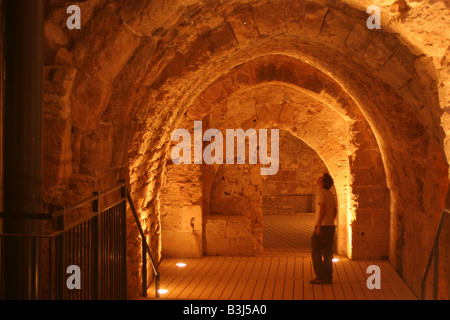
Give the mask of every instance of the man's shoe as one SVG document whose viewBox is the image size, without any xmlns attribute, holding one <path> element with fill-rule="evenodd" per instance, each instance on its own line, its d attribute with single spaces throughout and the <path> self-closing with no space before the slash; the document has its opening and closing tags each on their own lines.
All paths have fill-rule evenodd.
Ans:
<svg viewBox="0 0 450 320">
<path fill-rule="evenodd" d="M 316 278 L 312 280 L 310 280 L 310 284 L 321 284 L 323 283 L 322 280 L 321 280 L 317 278 Z"/>
<path fill-rule="evenodd" d="M 332 280 L 331 279 L 329 280 L 322 280 L 322 284 L 332 284 Z"/>
</svg>

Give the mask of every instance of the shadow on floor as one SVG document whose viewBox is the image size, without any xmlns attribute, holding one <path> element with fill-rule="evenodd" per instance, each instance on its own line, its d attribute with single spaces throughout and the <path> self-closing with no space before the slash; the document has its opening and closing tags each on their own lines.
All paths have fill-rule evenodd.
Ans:
<svg viewBox="0 0 450 320">
<path fill-rule="evenodd" d="M 264 255 L 277 255 L 281 254 L 286 255 L 294 254 L 299 255 L 310 254 L 311 236 L 314 229 L 314 213 L 302 213 L 304 214 L 286 215 L 265 215 L 263 222 L 263 239 Z"/>
</svg>

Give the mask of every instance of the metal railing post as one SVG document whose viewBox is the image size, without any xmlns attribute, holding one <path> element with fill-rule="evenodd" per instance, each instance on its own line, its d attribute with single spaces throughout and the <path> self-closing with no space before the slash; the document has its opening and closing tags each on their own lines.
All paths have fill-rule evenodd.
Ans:
<svg viewBox="0 0 450 320">
<path fill-rule="evenodd" d="M 40 244 L 40 240 L 36 239 L 36 237 L 31 237 L 32 247 L 31 257 L 32 263 L 31 271 L 32 287 L 31 289 L 32 299 L 37 300 L 39 297 L 39 274 L 40 270 L 39 257 Z"/>
<path fill-rule="evenodd" d="M 60 208 L 61 213 L 56 219 L 56 229 L 62 232 L 55 241 L 55 256 L 56 262 L 55 267 L 55 271 L 56 299 L 64 299 L 64 286 L 65 284 L 63 280 L 64 279 L 64 275 L 65 251 L 65 231 L 64 233 L 65 225 L 65 207 Z"/>
<path fill-rule="evenodd" d="M 53 275 L 52 270 L 53 266 L 52 259 L 53 261 L 53 256 L 52 252 L 53 248 L 53 242 L 51 237 L 49 238 L 48 239 L 49 256 L 48 260 L 49 268 L 48 272 L 49 282 L 49 300 L 53 300 L 53 278 L 52 280 Z"/>
<path fill-rule="evenodd" d="M 5 247 L 4 239 L 9 236 L 17 241 L 28 241 L 32 255 L 32 263 L 38 263 L 41 258 L 40 253 L 35 251 L 38 246 L 42 245 L 42 239 L 48 238 L 48 271 L 49 299 L 127 299 L 127 200 L 129 201 L 142 240 L 143 278 L 142 288 L 144 297 L 147 296 L 148 272 L 148 259 L 149 257 L 156 280 L 156 285 L 159 289 L 159 275 L 144 233 L 124 181 L 100 193 L 95 191 L 92 196 L 67 207 L 60 208 L 51 214 L 39 214 L 24 212 L 19 212 L 13 216 L 11 213 L 0 212 L 0 218 L 11 216 L 20 220 L 35 219 L 40 220 L 44 219 L 51 220 L 56 223 L 56 230 L 47 235 L 33 234 L 27 234 L 21 235 L 0 233 L 0 246 Z M 91 289 L 88 295 L 83 291 L 68 290 L 66 286 L 66 271 L 69 263 L 79 265 L 84 271 L 82 277 L 82 287 Z M 92 213 L 80 220 L 66 224 L 65 215 L 86 205 L 92 205 Z M 39 299 L 41 294 L 38 290 L 41 286 L 38 281 L 42 279 L 37 265 L 32 265 L 29 272 L 35 276 L 35 280 L 27 283 L 33 294 L 32 298 Z M 108 205 L 101 203 L 100 197 L 120 190 L 121 200 L 114 199 L 114 204 Z M 3 262 L 0 267 L 1 279 L 2 282 L 6 276 Z M 0 296 L 4 297 L 3 282 L 0 290 Z"/>
<path fill-rule="evenodd" d="M 139 220 L 136 209 L 135 208 L 129 191 L 127 188 L 127 199 L 134 217 L 139 232 L 142 239 L 142 246 L 143 246 L 142 250 L 146 249 L 151 261 L 153 271 L 155 278 L 155 284 L 157 287 L 157 289 L 155 293 L 156 298 L 159 298 L 159 273 L 157 269 L 155 261 L 154 261 L 149 247 L 147 243 L 146 238 Z M 145 263 L 146 266 L 146 258 L 145 256 L 145 261 L 143 261 L 143 265 Z M 145 288 L 147 279 L 145 277 Z M 146 298 L 146 287 L 145 290 L 145 295 L 144 295 Z M 145 274 L 147 272 L 145 267 Z"/>
<path fill-rule="evenodd" d="M 433 251 L 434 259 L 434 263 L 433 282 L 433 299 L 436 300 L 437 300 L 438 279 L 438 273 L 439 253 L 439 242 L 437 238 L 434 243 Z"/>
<path fill-rule="evenodd" d="M 126 211 L 126 198 L 127 190 L 125 180 L 120 180 L 123 185 L 121 188 L 121 197 L 123 200 L 123 206 L 121 214 L 121 231 L 122 235 L 121 242 L 122 240 L 121 247 L 121 254 L 122 274 L 122 278 L 121 282 L 122 286 L 121 291 L 122 289 L 122 298 L 126 300 L 127 298 L 127 257 L 126 253 L 127 243 L 127 234 Z"/>
<path fill-rule="evenodd" d="M 433 299 L 437 301 L 438 295 L 438 284 L 439 268 L 438 270 L 439 264 L 439 240 L 440 234 L 446 214 L 450 214 L 449 213 L 446 208 L 442 212 L 438 227 L 436 233 L 434 240 L 432 249 L 425 270 L 422 280 L 421 287 L 421 299 L 424 300 L 426 295 L 425 291 L 426 281 L 429 269 L 430 269 L 432 260 L 434 259 L 433 282 Z"/>
<path fill-rule="evenodd" d="M 92 234 L 91 238 L 93 243 L 92 244 L 92 272 L 93 270 L 92 279 L 92 295 L 94 300 L 98 300 L 100 297 L 100 283 L 99 279 L 100 275 L 100 258 L 101 254 L 100 225 L 100 215 L 98 214 L 93 218 Z M 98 192 L 94 192 L 93 196 L 97 196 L 97 199 L 93 201 L 93 209 L 94 214 L 99 212 Z"/>
<path fill-rule="evenodd" d="M 147 257 L 146 244 L 146 240 L 143 236 L 142 239 L 142 284 L 142 295 L 143 297 L 147 297 Z"/>
<path fill-rule="evenodd" d="M 155 297 L 158 298 L 160 297 L 159 288 L 160 290 L 160 276 L 159 272 L 158 272 L 155 277 Z"/>
</svg>

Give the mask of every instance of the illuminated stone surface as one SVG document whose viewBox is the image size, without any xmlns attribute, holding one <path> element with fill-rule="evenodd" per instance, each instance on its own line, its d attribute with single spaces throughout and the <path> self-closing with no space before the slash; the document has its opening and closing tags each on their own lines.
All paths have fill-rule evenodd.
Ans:
<svg viewBox="0 0 450 320">
<path fill-rule="evenodd" d="M 180 126 L 189 129 L 194 120 L 209 119 L 209 127 L 278 127 L 301 139 L 317 152 L 335 179 L 339 208 L 339 251 L 354 259 L 377 259 L 387 256 L 414 292 L 419 292 L 421 278 L 448 187 L 450 79 L 449 60 L 449 7 L 442 1 L 407 1 L 408 8 L 392 1 L 300 1 L 296 0 L 278 1 L 114 1 L 90 0 L 79 3 L 83 17 L 81 30 L 65 30 L 65 1 L 49 1 L 45 27 L 46 43 L 44 145 L 45 201 L 53 205 L 64 205 L 92 195 L 92 191 L 106 188 L 123 178 L 127 179 L 154 253 L 159 259 L 164 251 L 163 231 L 183 233 L 191 252 L 205 252 L 204 235 L 218 228 L 223 219 L 209 220 L 210 194 L 218 168 L 201 166 L 175 167 L 170 162 L 171 133 Z M 129 228 L 130 264 L 130 295 L 135 296 L 139 290 L 139 244 L 137 230 Z M 382 30 L 367 30 L 365 9 L 372 4 L 379 5 L 382 11 Z M 256 244 L 237 240 L 227 244 L 230 251 L 253 252 Z M 254 232 L 259 222 L 238 220 L 233 224 L 245 234 Z M 202 206 L 202 216 L 195 210 L 195 223 L 176 215 L 192 206 Z M 443 295 L 448 297 L 449 268 L 443 271 L 447 281 L 440 286 Z M 213 252 L 224 253 L 218 241 Z M 167 233 L 167 237 L 180 241 L 177 235 Z M 441 265 L 448 265 L 448 254 Z M 170 231 L 179 222 L 181 228 Z"/>
</svg>

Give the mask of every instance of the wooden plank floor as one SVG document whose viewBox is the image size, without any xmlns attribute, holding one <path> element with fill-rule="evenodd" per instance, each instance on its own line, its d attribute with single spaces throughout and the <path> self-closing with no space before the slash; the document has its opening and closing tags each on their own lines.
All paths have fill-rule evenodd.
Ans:
<svg viewBox="0 0 450 320">
<path fill-rule="evenodd" d="M 303 214 L 287 215 L 265 215 L 263 218 L 263 244 L 265 252 L 310 252 L 311 238 L 314 228 L 314 213 L 301 213 Z"/>
<path fill-rule="evenodd" d="M 334 277 L 332 285 L 312 285 L 308 282 L 315 277 L 310 256 L 310 241 L 314 226 L 314 214 L 298 214 L 289 216 L 264 216 L 263 227 L 263 239 L 264 253 L 257 257 L 204 257 L 200 259 L 163 259 L 160 265 L 160 287 L 169 291 L 161 295 L 161 299 L 206 300 L 396 300 L 417 299 L 391 266 L 388 261 L 350 261 L 350 259 L 334 256 L 340 260 L 334 263 Z M 381 270 L 381 289 L 368 290 L 366 283 L 368 275 L 366 271 L 369 265 L 378 265 Z M 153 283 L 148 289 L 148 298 L 156 297 Z M 186 267 L 180 268 L 175 265 L 179 262 L 186 262 Z"/>
<path fill-rule="evenodd" d="M 417 299 L 407 286 L 397 274 L 388 261 L 351 261 L 345 258 L 340 258 L 334 264 L 334 274 L 333 285 L 312 285 L 308 282 L 313 276 L 313 272 L 311 259 L 305 255 L 299 256 L 286 254 L 278 256 L 240 257 L 206 257 L 199 259 L 164 259 L 160 264 L 161 288 L 169 290 L 166 294 L 161 294 L 161 299 L 237 300 L 406 300 Z M 366 285 L 368 275 L 366 271 L 368 266 L 373 264 L 379 266 L 381 270 L 381 289 L 369 290 Z M 154 285 L 149 286 L 148 297 L 155 297 Z M 175 265 L 179 262 L 186 262 L 186 267 L 180 268 Z"/>
</svg>

